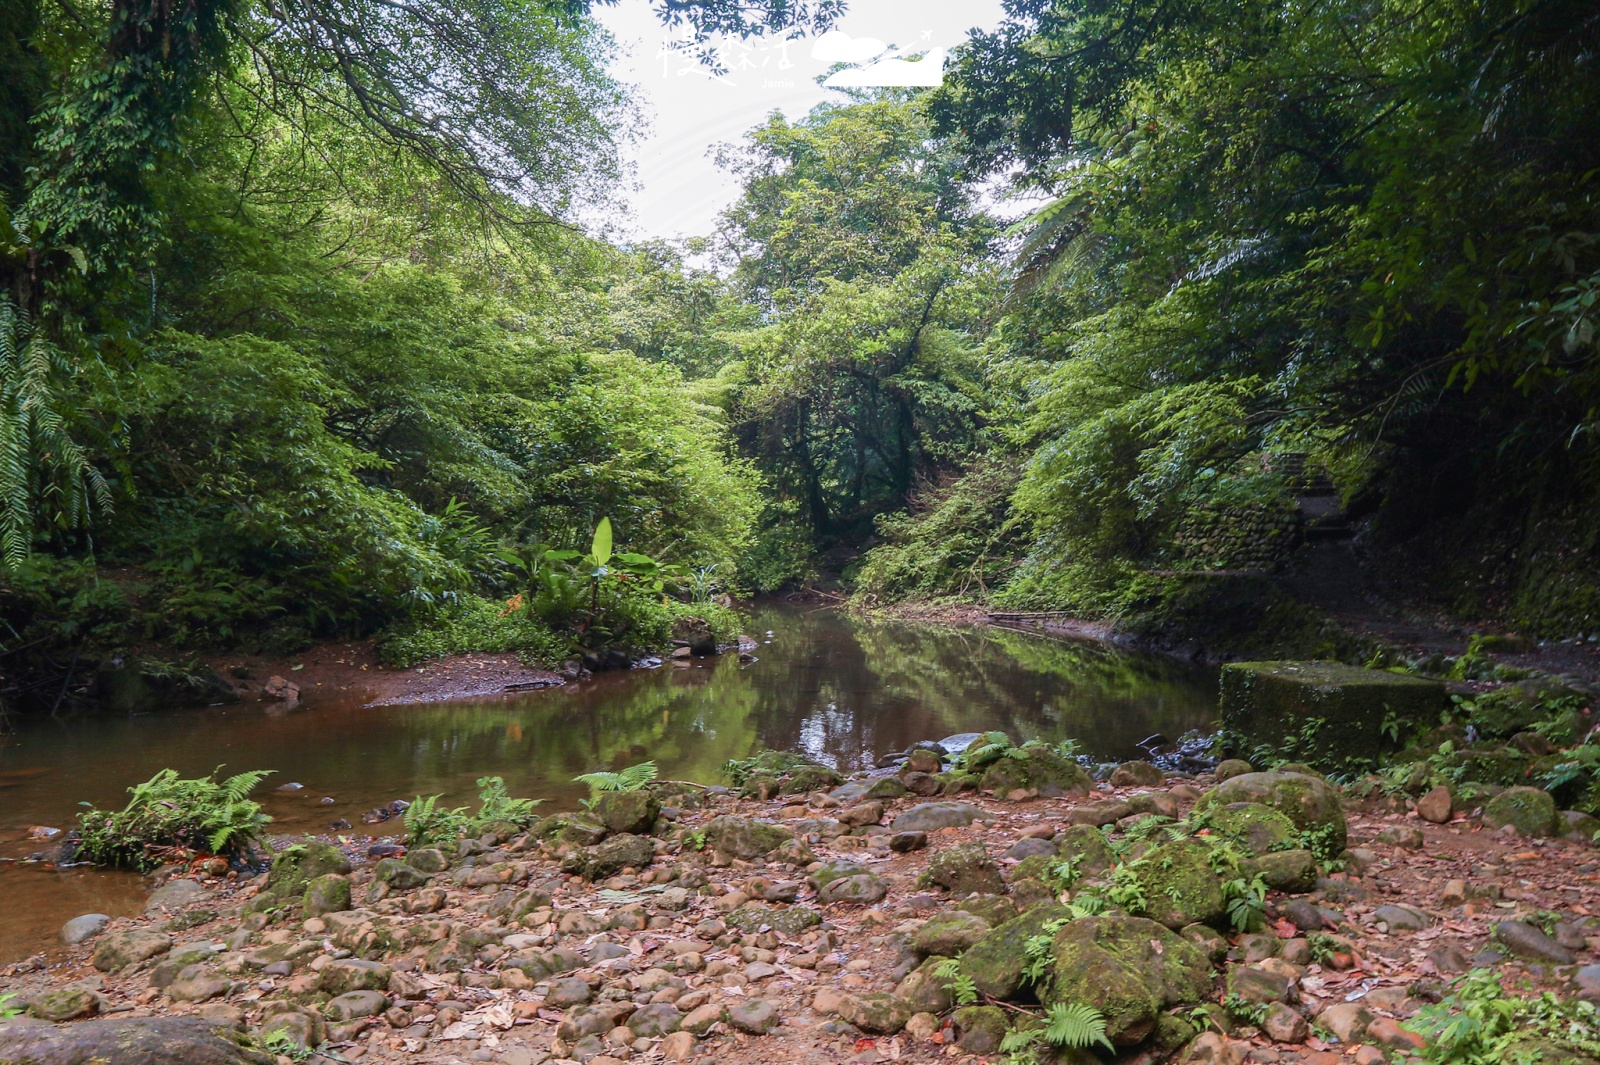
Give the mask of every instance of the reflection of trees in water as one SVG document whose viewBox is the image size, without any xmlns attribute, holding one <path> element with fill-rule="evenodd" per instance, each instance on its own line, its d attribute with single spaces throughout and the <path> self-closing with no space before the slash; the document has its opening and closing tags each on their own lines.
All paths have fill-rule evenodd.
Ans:
<svg viewBox="0 0 1600 1065">
<path fill-rule="evenodd" d="M 958 732 L 1000 727 L 1018 738 L 1080 739 L 1091 752 L 1117 757 L 1131 752 L 1137 741 L 1158 730 L 1173 736 L 1214 718 L 1214 678 L 1168 660 L 1132 656 L 1094 645 L 1067 643 L 1022 633 L 859 621 L 826 612 L 801 618 L 787 613 L 772 618 L 782 649 L 759 682 L 758 731 L 764 746 L 835 752 L 847 769 L 869 763 L 872 755 Z"/>
</svg>

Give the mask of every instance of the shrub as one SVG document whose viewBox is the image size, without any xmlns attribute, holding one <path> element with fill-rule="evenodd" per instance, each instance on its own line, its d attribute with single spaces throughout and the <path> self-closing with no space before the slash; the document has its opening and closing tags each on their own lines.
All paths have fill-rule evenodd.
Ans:
<svg viewBox="0 0 1600 1065">
<path fill-rule="evenodd" d="M 132 797 L 122 811 L 89 810 L 80 815 L 82 838 L 78 855 L 97 864 L 147 871 L 171 860 L 188 858 L 200 852 L 232 856 L 241 854 L 271 820 L 248 795 L 271 771 L 244 772 L 219 782 L 213 779 L 216 771 L 201 779 L 181 779 L 175 770 L 166 768 L 144 783 L 129 789 Z"/>
</svg>

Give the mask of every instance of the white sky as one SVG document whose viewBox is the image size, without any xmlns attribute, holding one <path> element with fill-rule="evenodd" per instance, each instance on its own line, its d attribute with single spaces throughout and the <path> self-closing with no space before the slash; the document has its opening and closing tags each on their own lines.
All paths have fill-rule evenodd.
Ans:
<svg viewBox="0 0 1600 1065">
<path fill-rule="evenodd" d="M 683 55 L 662 56 L 664 32 L 645 0 L 626 0 L 614 7 L 598 7 L 596 13 L 617 39 L 620 54 L 610 73 L 635 88 L 650 128 L 632 149 L 633 187 L 626 192 L 632 218 L 612 221 L 614 239 L 671 238 L 712 233 L 717 214 L 735 199 L 737 189 L 730 176 L 716 167 L 710 155 L 717 143 L 734 143 L 775 109 L 795 120 L 824 100 L 843 96 L 814 82 L 830 65 L 811 57 L 813 39 L 796 40 L 785 48 L 756 46 L 740 57 L 738 50 L 724 50 L 724 62 L 732 68 L 724 80 L 711 80 L 705 70 Z M 952 47 L 965 40 L 971 27 L 993 28 L 1002 18 L 1001 0 L 851 0 L 848 11 L 835 27 L 854 38 L 871 37 L 909 52 Z M 779 69 L 785 58 L 793 65 Z"/>
</svg>

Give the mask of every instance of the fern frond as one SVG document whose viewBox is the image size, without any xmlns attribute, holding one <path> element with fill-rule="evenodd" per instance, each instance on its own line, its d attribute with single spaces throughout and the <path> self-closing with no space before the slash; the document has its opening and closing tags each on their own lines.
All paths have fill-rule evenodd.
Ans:
<svg viewBox="0 0 1600 1065">
<path fill-rule="evenodd" d="M 1115 1048 L 1106 1035 L 1106 1021 L 1104 1015 L 1094 1007 L 1081 1003 L 1058 1003 L 1049 1007 L 1045 1015 L 1046 1025 L 1043 1038 L 1053 1046 L 1074 1049 L 1084 1049 L 1094 1046 L 1101 1046 L 1113 1052 Z"/>
</svg>

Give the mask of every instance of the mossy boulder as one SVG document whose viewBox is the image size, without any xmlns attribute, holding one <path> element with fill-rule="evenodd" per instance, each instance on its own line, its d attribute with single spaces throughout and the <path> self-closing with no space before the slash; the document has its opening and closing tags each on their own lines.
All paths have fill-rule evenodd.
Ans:
<svg viewBox="0 0 1600 1065">
<path fill-rule="evenodd" d="M 790 938 L 796 938 L 807 930 L 822 923 L 823 917 L 817 910 L 801 906 L 770 906 L 753 902 L 736 909 L 724 919 L 728 927 L 744 934 L 756 934 L 764 927 L 770 928 Z"/>
<path fill-rule="evenodd" d="M 0 1061 L 48 1065 L 91 1063 L 98 1065 L 273 1065 L 273 1056 L 250 1047 L 240 1034 L 213 1020 L 194 1016 L 174 1017 L 122 1017 L 87 1020 L 63 1026 L 40 1023 L 0 1023 Z"/>
<path fill-rule="evenodd" d="M 1082 1002 L 1099 1010 L 1106 1020 L 1108 1038 L 1119 1047 L 1138 1045 L 1154 1033 L 1161 1011 L 1177 1006 L 1198 1004 L 1212 988 L 1212 964 L 1201 949 L 1155 921 L 1134 917 L 1104 915 L 1075 920 L 1059 930 L 1051 947 L 1054 979 L 1044 997 L 1046 1004 Z"/>
<path fill-rule="evenodd" d="M 1231 663 L 1222 668 L 1220 704 L 1224 726 L 1230 731 L 1271 743 L 1287 737 L 1302 737 L 1311 723 L 1322 722 L 1310 739 L 1319 755 L 1377 757 L 1392 746 L 1384 726 L 1398 720 L 1403 727 L 1434 723 L 1450 704 L 1444 684 L 1433 680 L 1327 662 L 1264 661 Z"/>
<path fill-rule="evenodd" d="M 386 884 L 391 890 L 408 891 L 424 886 L 430 881 L 431 876 L 415 866 L 396 858 L 385 858 L 380 860 L 374 868 L 373 875 L 373 884 Z"/>
<path fill-rule="evenodd" d="M 103 972 L 113 972 L 168 952 L 173 946 L 173 937 L 147 929 L 133 929 L 106 934 L 97 944 L 93 956 L 93 967 Z"/>
<path fill-rule="evenodd" d="M 989 921 L 964 910 L 957 910 L 929 919 L 912 937 L 912 949 L 921 956 L 938 955 L 949 957 L 958 956 L 984 938 L 992 930 Z"/>
<path fill-rule="evenodd" d="M 1240 864 L 1240 871 L 1248 880 L 1259 875 L 1270 888 L 1288 893 L 1301 893 L 1311 891 L 1320 873 L 1316 857 L 1311 851 L 1304 848 L 1273 852 L 1246 859 Z"/>
<path fill-rule="evenodd" d="M 957 1010 L 954 1016 L 954 1023 L 960 1034 L 958 1044 L 960 1048 L 970 1054 L 987 1055 L 997 1052 L 1008 1030 L 1008 1021 L 1005 1012 L 998 1007 L 985 1005 L 970 1005 Z"/>
<path fill-rule="evenodd" d="M 964 952 L 961 961 L 963 971 L 972 978 L 980 993 L 1000 999 L 1013 997 L 1023 986 L 1025 969 L 1029 962 L 1026 952 L 1026 943 L 1033 937 L 1046 934 L 1046 926 L 1055 921 L 1070 918 L 1070 911 L 1058 903 L 1046 903 L 1034 907 L 1018 917 L 997 926 Z"/>
<path fill-rule="evenodd" d="M 1561 1040 L 1529 1033 L 1518 1037 L 1500 1050 L 1500 1060 L 1509 1063 L 1536 1063 L 1540 1065 L 1600 1065 L 1600 1058 Z"/>
<path fill-rule="evenodd" d="M 592 812 L 612 833 L 642 835 L 648 835 L 660 814 L 661 803 L 653 794 L 642 790 L 602 793 L 593 804 Z"/>
<path fill-rule="evenodd" d="M 913 1012 L 943 1013 L 953 1006 L 953 994 L 948 982 L 934 971 L 947 959 L 941 956 L 934 955 L 928 957 L 896 986 L 894 994 L 908 1003 Z"/>
<path fill-rule="evenodd" d="M 931 882 L 949 890 L 954 897 L 961 898 L 973 893 L 1000 894 L 1006 890 L 1006 886 L 995 862 L 988 855 L 982 844 L 974 842 L 952 847 L 935 855 L 929 862 L 926 875 Z"/>
<path fill-rule="evenodd" d="M 1058 858 L 1071 862 L 1075 873 L 1079 877 L 1090 877 L 1099 875 L 1116 864 L 1116 857 L 1109 844 L 1104 833 L 1090 825 L 1075 824 L 1066 826 L 1054 838 L 1058 851 Z"/>
<path fill-rule="evenodd" d="M 1111 775 L 1109 781 L 1113 787 L 1149 787 L 1158 786 L 1165 782 L 1165 776 L 1161 769 L 1149 761 L 1137 760 L 1120 763 Z"/>
<path fill-rule="evenodd" d="M 27 1012 L 30 1016 L 52 1022 L 63 1022 L 87 1016 L 97 1012 L 99 1000 L 90 991 L 80 988 L 62 988 L 38 996 L 29 1003 Z"/>
<path fill-rule="evenodd" d="M 1321 858 L 1332 859 L 1346 848 L 1347 827 L 1338 792 L 1323 780 L 1302 774 L 1277 772 L 1256 772 L 1230 778 L 1203 795 L 1196 807 L 1206 811 L 1236 803 L 1256 803 L 1267 806 L 1285 815 L 1300 834 L 1301 841 Z"/>
<path fill-rule="evenodd" d="M 1485 825 L 1495 829 L 1511 825 L 1524 835 L 1534 837 L 1547 837 L 1557 835 L 1562 827 L 1553 797 L 1541 789 L 1520 786 L 1509 788 L 1489 801 L 1484 808 L 1482 818 Z"/>
<path fill-rule="evenodd" d="M 1255 771 L 1254 767 L 1246 760 L 1234 758 L 1222 760 L 1217 766 L 1215 772 L 1216 779 L 1219 783 L 1230 778 Z"/>
<path fill-rule="evenodd" d="M 1525 751 L 1508 746 L 1493 745 L 1461 749 L 1446 758 L 1446 764 L 1459 769 L 1463 780 L 1506 786 L 1517 785 L 1525 779 L 1532 759 Z"/>
<path fill-rule="evenodd" d="M 1093 786 L 1093 781 L 1081 766 L 1045 746 L 1018 748 L 993 762 L 984 770 L 978 786 L 1002 797 L 1018 789 L 1049 796 L 1072 795 L 1085 796 Z"/>
<path fill-rule="evenodd" d="M 729 857 L 747 860 L 763 857 L 794 838 L 792 832 L 779 826 L 749 819 L 725 815 L 709 820 L 701 830 L 708 847 Z"/>
<path fill-rule="evenodd" d="M 825 791 L 838 786 L 844 782 L 842 775 L 827 767 L 812 763 L 795 768 L 781 782 L 779 790 L 781 794 L 800 794 L 816 791 Z"/>
<path fill-rule="evenodd" d="M 411 851 L 405 856 L 405 861 L 414 868 L 425 873 L 437 873 L 448 870 L 450 863 L 448 858 L 440 848 L 427 847 Z"/>
<path fill-rule="evenodd" d="M 304 893 L 302 911 L 306 918 L 317 917 L 327 913 L 344 911 L 352 908 L 351 886 L 348 877 L 337 874 L 330 874 L 316 878 L 308 884 Z"/>
<path fill-rule="evenodd" d="M 619 834 L 599 844 L 572 855 L 562 862 L 563 871 L 576 874 L 592 881 L 614 876 L 629 868 L 641 870 L 649 866 L 654 859 L 654 846 L 649 838 L 630 834 Z"/>
<path fill-rule="evenodd" d="M 891 1035 L 903 1029 L 912 1015 L 912 1009 L 906 1001 L 893 994 L 880 992 L 869 992 L 846 996 L 839 1013 L 843 1019 L 865 1032 L 876 1034 Z"/>
<path fill-rule="evenodd" d="M 1286 814 L 1260 803 L 1242 802 L 1210 807 L 1207 819 L 1214 832 L 1237 843 L 1251 855 L 1260 855 L 1296 847 L 1299 840 L 1299 831 Z"/>
<path fill-rule="evenodd" d="M 301 895 L 312 880 L 331 874 L 348 875 L 352 868 L 349 859 L 336 847 L 315 840 L 289 846 L 274 857 L 267 881 L 267 891 L 282 897 Z"/>
<path fill-rule="evenodd" d="M 1213 924 L 1225 915 L 1226 905 L 1220 880 L 1210 866 L 1211 847 L 1196 840 L 1178 840 L 1158 846 L 1127 868 L 1137 879 L 1144 894 L 1144 915 L 1172 930 L 1194 923 Z"/>
</svg>

